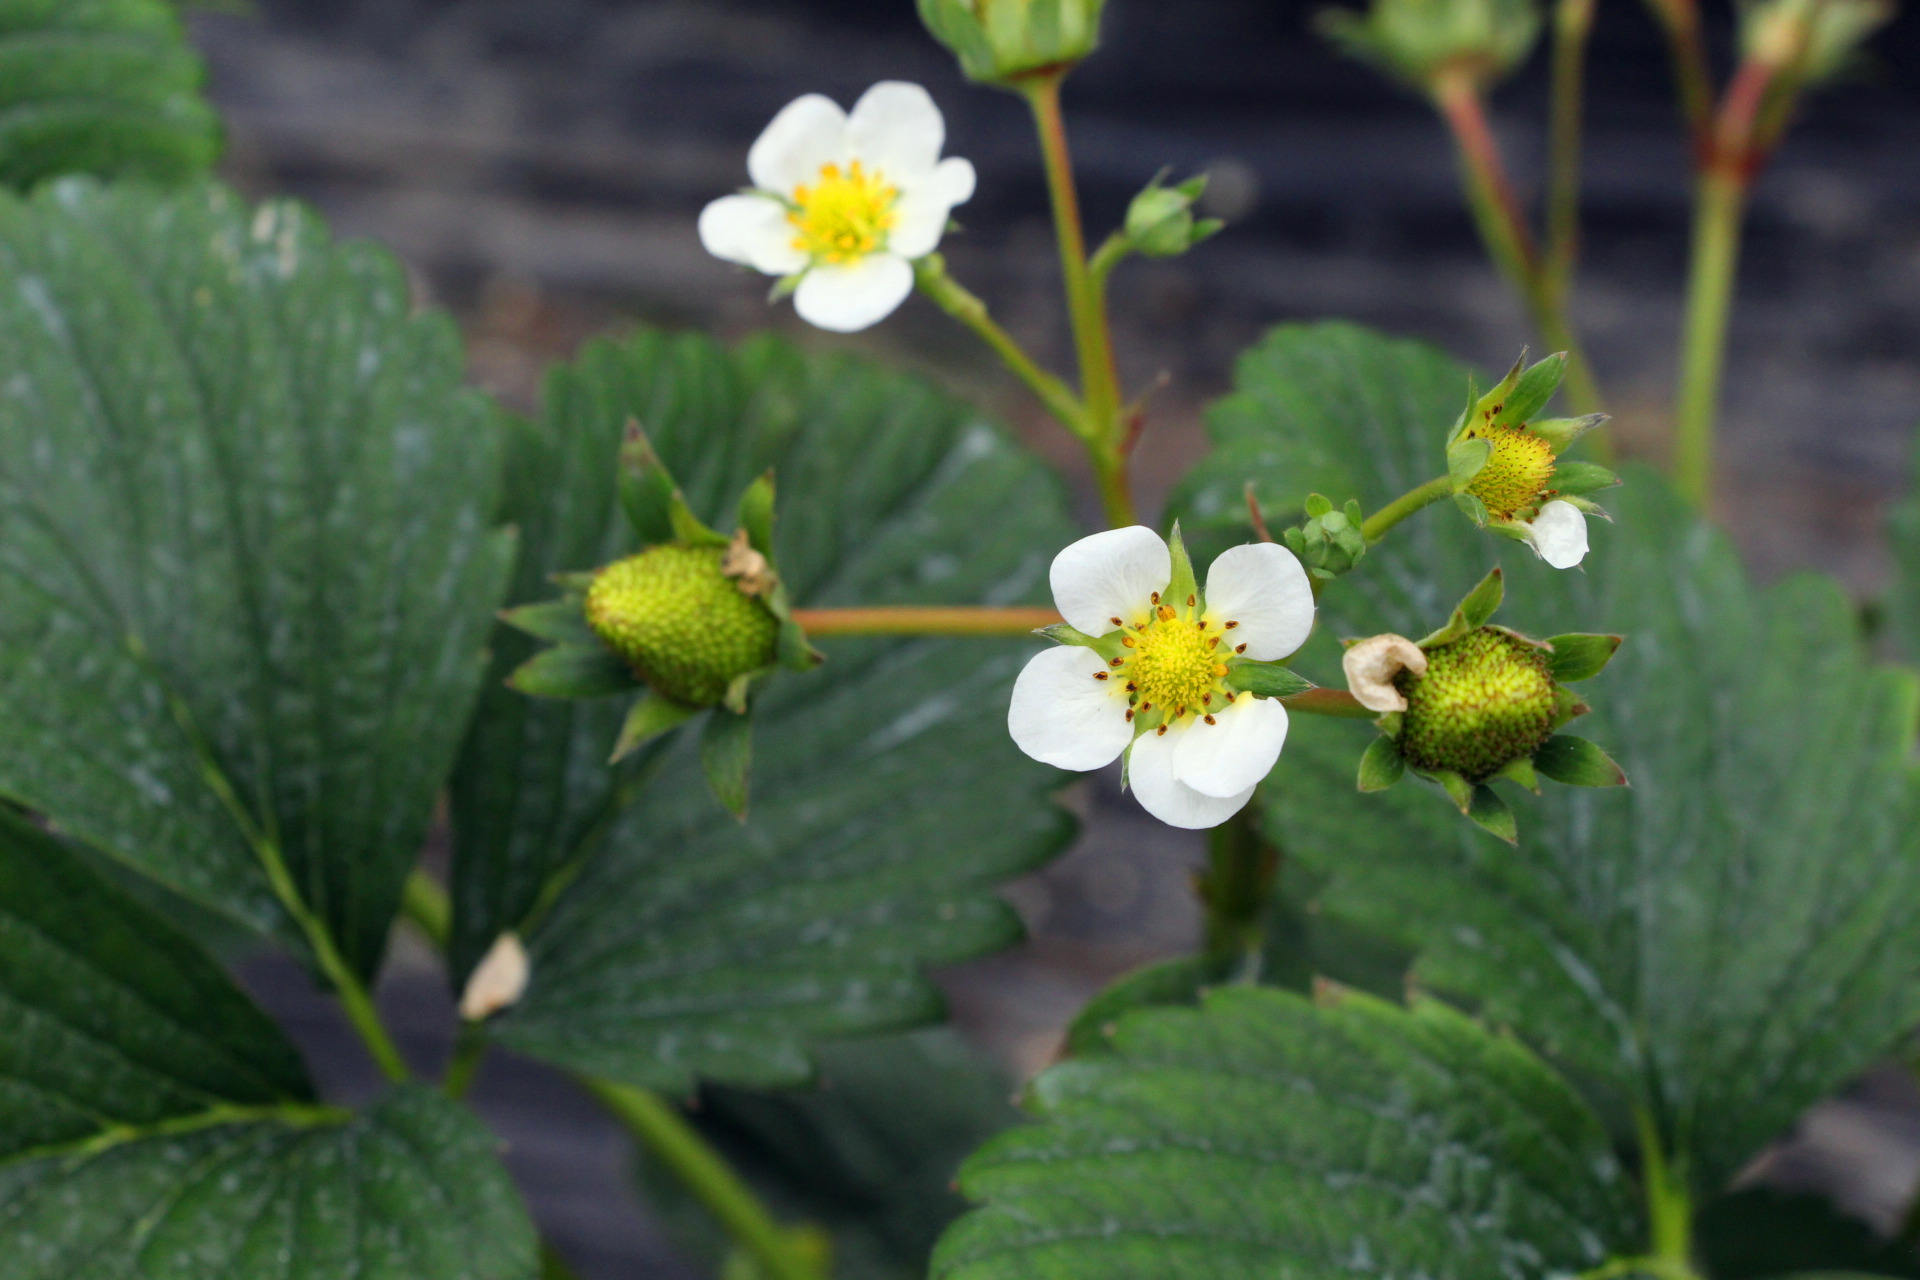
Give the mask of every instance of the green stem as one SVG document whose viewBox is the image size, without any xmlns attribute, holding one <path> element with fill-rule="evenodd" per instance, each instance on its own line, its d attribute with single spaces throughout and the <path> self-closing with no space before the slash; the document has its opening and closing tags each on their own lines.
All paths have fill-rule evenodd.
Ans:
<svg viewBox="0 0 1920 1280">
<path fill-rule="evenodd" d="M 1090 440 L 1092 430 L 1084 407 L 1060 379 L 1045 371 L 991 318 L 985 303 L 949 276 L 943 260 L 937 253 L 915 262 L 916 281 L 920 291 L 944 311 L 981 338 L 995 352 L 1010 371 L 1029 387 L 1054 418 L 1082 441 Z"/>
<path fill-rule="evenodd" d="M 1717 168 L 1701 176 L 1697 191 L 1677 404 L 1675 475 L 1680 490 L 1703 508 L 1711 500 L 1714 436 L 1726 343 L 1728 317 L 1735 285 L 1740 229 L 1746 203 L 1747 185 L 1738 174 Z"/>
<path fill-rule="evenodd" d="M 540 1252 L 541 1280 L 578 1280 L 577 1274 L 549 1243 L 542 1242 Z"/>
<path fill-rule="evenodd" d="M 451 906 L 446 891 L 422 869 L 416 868 L 410 875 L 403 890 L 402 915 L 415 924 L 434 947 L 444 952 L 448 949 L 451 937 Z"/>
<path fill-rule="evenodd" d="M 1132 431 L 1122 414 L 1122 400 L 1105 303 L 1104 276 L 1097 279 L 1089 264 L 1060 98 L 1063 72 L 1036 76 L 1025 83 L 1024 92 L 1034 117 L 1043 157 L 1069 312 L 1077 353 L 1090 453 L 1108 522 L 1115 526 L 1137 524 L 1128 471 Z"/>
<path fill-rule="evenodd" d="M 1584 72 L 1587 46 L 1592 27 L 1595 0 L 1559 0 L 1555 10 L 1550 137 L 1550 162 L 1547 202 L 1547 266 L 1554 293 L 1563 305 L 1569 297 L 1578 248 Z"/>
<path fill-rule="evenodd" d="M 606 1081 L 585 1079 L 581 1082 L 645 1149 L 666 1166 L 772 1280 L 826 1280 L 818 1268 L 795 1252 L 792 1241 L 744 1182 L 672 1105 L 651 1092 Z"/>
<path fill-rule="evenodd" d="M 1533 239 L 1489 125 L 1477 84 L 1466 74 L 1452 72 L 1440 74 L 1433 83 L 1434 102 L 1455 138 L 1470 210 L 1490 257 L 1526 305 L 1532 320 L 1551 348 L 1567 353 L 1566 388 L 1573 411 L 1580 415 L 1599 411 L 1603 398 L 1585 355 L 1565 315 L 1562 299 L 1557 296 L 1548 270 Z"/>
<path fill-rule="evenodd" d="M 1018 636 L 1062 622 L 1057 611 L 1045 608 L 952 606 L 946 607 L 898 606 L 803 609 L 793 610 L 793 620 L 809 635 L 923 635 Z"/>
<path fill-rule="evenodd" d="M 1361 525 L 1361 533 L 1369 545 L 1379 542 L 1389 530 L 1419 510 L 1451 495 L 1453 491 L 1451 477 L 1443 475 L 1427 482 L 1395 499 L 1366 518 Z"/>
<path fill-rule="evenodd" d="M 470 1090 L 475 1075 L 488 1047 L 488 1043 L 482 1026 L 477 1023 L 463 1022 L 457 1035 L 453 1051 L 441 1083 L 442 1092 L 455 1101 L 463 1099 Z"/>
<path fill-rule="evenodd" d="M 1683 118 L 1688 128 L 1696 154 L 1703 156 L 1710 144 L 1712 127 L 1714 94 L 1711 71 L 1703 38 L 1697 0 L 1647 0 L 1665 33 Z"/>
<path fill-rule="evenodd" d="M 1671 1274 L 1692 1276 L 1692 1211 L 1689 1194 L 1684 1182 L 1668 1164 L 1657 1125 L 1647 1107 L 1636 1107 L 1634 1115 L 1638 1142 L 1642 1163 L 1642 1181 L 1648 1209 L 1651 1240 L 1650 1260 L 1658 1260 Z"/>
<path fill-rule="evenodd" d="M 1316 688 L 1297 694 L 1284 697 L 1279 700 L 1291 712 L 1342 718 L 1372 720 L 1377 718 L 1379 713 L 1362 706 L 1352 694 L 1344 689 Z"/>
<path fill-rule="evenodd" d="M 1203 955 L 1209 972 L 1239 982 L 1258 982 L 1264 957 L 1266 912 L 1280 864 L 1280 852 L 1265 841 L 1258 829 L 1251 806 L 1209 831 L 1209 864 L 1197 883 L 1205 911 Z"/>
</svg>

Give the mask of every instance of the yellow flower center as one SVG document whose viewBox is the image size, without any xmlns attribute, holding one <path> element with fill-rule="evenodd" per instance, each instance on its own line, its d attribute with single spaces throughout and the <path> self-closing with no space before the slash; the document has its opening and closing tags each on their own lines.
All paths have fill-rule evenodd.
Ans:
<svg viewBox="0 0 1920 1280">
<path fill-rule="evenodd" d="M 853 261 L 881 249 L 895 220 L 899 190 L 886 182 L 883 173 L 866 170 L 858 159 L 843 168 L 834 162 L 823 165 L 816 183 L 799 185 L 792 194 L 794 207 L 786 217 L 796 232 L 791 246 L 816 260 L 836 264 Z"/>
<path fill-rule="evenodd" d="M 1232 646 L 1229 633 L 1240 624 L 1236 621 L 1221 621 L 1209 615 L 1197 597 L 1190 596 L 1182 609 L 1167 604 L 1155 592 L 1152 611 L 1146 620 L 1122 628 L 1120 656 L 1110 661 L 1110 670 L 1099 677 L 1122 681 L 1129 700 L 1128 721 L 1140 717 L 1163 733 L 1184 715 L 1212 722 L 1214 713 L 1224 709 L 1234 698 L 1224 681 L 1228 673 L 1227 659 L 1246 645 Z"/>
<path fill-rule="evenodd" d="M 1489 441 L 1491 448 L 1487 463 L 1466 489 L 1479 498 L 1494 519 L 1507 520 L 1538 506 L 1555 468 L 1555 458 L 1551 444 L 1547 440 L 1520 427 L 1501 426 L 1470 431 L 1467 438 L 1483 437 Z"/>
</svg>

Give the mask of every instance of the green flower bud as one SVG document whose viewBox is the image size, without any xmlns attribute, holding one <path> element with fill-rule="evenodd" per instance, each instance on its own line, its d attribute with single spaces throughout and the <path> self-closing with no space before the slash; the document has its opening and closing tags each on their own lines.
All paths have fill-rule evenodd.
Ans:
<svg viewBox="0 0 1920 1280">
<path fill-rule="evenodd" d="M 1741 8 L 1741 46 L 1746 57 L 1781 70 L 1795 83 L 1819 83 L 1843 73 L 1856 62 L 1867 38 L 1893 18 L 1896 9 L 1891 0 L 1763 0 Z"/>
<path fill-rule="evenodd" d="M 1157 176 L 1129 205 L 1124 224 L 1124 233 L 1131 248 L 1147 258 L 1168 258 L 1178 256 L 1221 229 L 1222 223 L 1215 219 L 1195 220 L 1193 207 L 1204 192 L 1207 180 L 1206 175 L 1198 175 L 1172 187 L 1162 186 Z"/>
<path fill-rule="evenodd" d="M 1063 71 L 1083 60 L 1097 45 L 1104 0 L 917 0 L 920 17 L 930 32 L 959 58 L 964 74 L 974 81 L 1006 85 L 1037 73 Z"/>
<path fill-rule="evenodd" d="M 1324 10 L 1318 17 L 1319 30 L 1345 52 L 1419 88 L 1428 89 L 1443 74 L 1463 75 L 1480 84 L 1490 83 L 1511 73 L 1530 53 L 1542 27 L 1535 0 L 1374 0 L 1364 16 L 1347 10 Z"/>
<path fill-rule="evenodd" d="M 1351 571 L 1366 553 L 1367 545 L 1363 534 L 1361 510 L 1357 501 L 1349 500 L 1343 509 L 1336 510 L 1325 496 L 1314 494 L 1308 498 L 1305 508 L 1308 519 L 1303 525 L 1283 531 L 1282 538 L 1315 578 L 1325 581 Z"/>
<path fill-rule="evenodd" d="M 696 708 L 720 704 L 733 680 L 775 664 L 779 622 L 763 600 L 743 591 L 744 583 L 725 571 L 728 548 L 675 542 L 660 544 L 599 570 L 587 590 L 584 608 L 590 628 L 660 694 Z"/>
<path fill-rule="evenodd" d="M 1483 626 L 1457 640 L 1426 650 L 1427 670 L 1423 676 L 1402 670 L 1395 684 L 1407 699 L 1398 746 L 1406 761 L 1418 770 L 1456 773 L 1471 783 L 1483 782 L 1516 759 L 1532 756 L 1552 735 L 1556 711 L 1556 691 L 1547 650 L 1503 628 Z"/>
</svg>

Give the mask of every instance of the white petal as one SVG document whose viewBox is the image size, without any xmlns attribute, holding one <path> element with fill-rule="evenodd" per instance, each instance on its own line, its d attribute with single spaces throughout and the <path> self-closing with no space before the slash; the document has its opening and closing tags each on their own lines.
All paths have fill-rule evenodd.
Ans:
<svg viewBox="0 0 1920 1280">
<path fill-rule="evenodd" d="M 944 120 L 925 88 L 908 82 L 888 81 L 875 84 L 862 95 L 847 118 L 845 134 L 849 154 L 899 187 L 917 181 L 934 171 L 944 141 Z"/>
<path fill-rule="evenodd" d="M 1288 715 L 1280 701 L 1243 694 L 1214 715 L 1215 724 L 1195 721 L 1179 736 L 1174 753 L 1174 775 L 1176 780 L 1202 795 L 1224 799 L 1235 797 L 1258 784 L 1275 766 L 1287 735 Z"/>
<path fill-rule="evenodd" d="M 1393 682 L 1402 671 L 1412 671 L 1416 676 L 1425 675 L 1429 664 L 1425 653 L 1412 641 L 1396 634 L 1384 633 L 1352 643 L 1343 654 L 1343 669 L 1350 691 L 1364 708 L 1382 713 L 1408 710 L 1408 701 Z"/>
<path fill-rule="evenodd" d="M 1309 636 L 1314 621 L 1315 601 L 1306 571 L 1291 551 L 1276 543 L 1254 543 L 1230 548 L 1219 556 L 1209 568 L 1205 586 L 1206 614 L 1218 623 L 1235 622 L 1239 624 L 1227 638 L 1236 648 L 1244 643 L 1246 657 L 1264 662 L 1279 659 L 1294 653 Z"/>
<path fill-rule="evenodd" d="M 1039 653 L 1026 664 L 1015 683 L 1008 712 L 1008 729 L 1016 745 L 1032 758 L 1067 770 L 1084 771 L 1100 768 L 1117 758 L 1132 737 L 1123 682 L 1095 678 L 1108 669 L 1104 660 L 1088 648 L 1061 645 Z"/>
<path fill-rule="evenodd" d="M 794 238 L 785 207 L 770 197 L 759 195 L 730 195 L 710 202 L 699 217 L 699 233 L 703 246 L 717 258 L 753 267 L 770 275 L 786 275 L 804 268 L 809 258 L 792 244 Z"/>
<path fill-rule="evenodd" d="M 903 191 L 895 208 L 895 222 L 888 236 L 888 249 L 908 258 L 917 258 L 933 251 L 945 229 L 952 207 L 969 199 L 974 190 L 975 176 L 972 165 L 964 159 L 948 158 L 927 179 Z"/>
<path fill-rule="evenodd" d="M 465 1021 L 478 1022 L 519 1002 L 527 987 L 530 976 L 529 958 L 519 938 L 512 931 L 500 935 L 470 976 L 459 1004 L 460 1015 Z"/>
<path fill-rule="evenodd" d="M 815 181 L 823 164 L 842 163 L 848 158 L 846 116 L 839 106 L 822 95 L 808 94 L 788 104 L 774 118 L 748 151 L 748 172 L 754 186 L 789 196 L 797 186 Z"/>
<path fill-rule="evenodd" d="M 1151 596 L 1167 586 L 1172 571 L 1168 545 L 1152 529 L 1136 525 L 1086 536 L 1062 550 L 1051 563 L 1050 582 L 1056 607 L 1070 626 L 1095 637 L 1148 618 L 1152 607 Z"/>
<path fill-rule="evenodd" d="M 1205 795 L 1180 782 L 1175 775 L 1175 756 L 1184 734 L 1192 731 L 1178 726 L 1163 736 L 1151 731 L 1136 740 L 1131 750 L 1128 768 L 1129 785 L 1141 805 L 1154 817 L 1167 824 L 1186 829 L 1201 829 L 1219 825 L 1243 808 L 1255 791 L 1253 787 L 1227 799 Z"/>
<path fill-rule="evenodd" d="M 913 268 L 904 258 L 892 253 L 874 253 L 845 264 L 822 264 L 808 271 L 797 288 L 794 300 L 797 313 L 814 326 L 834 332 L 852 332 L 869 327 L 893 312 L 913 290 Z"/>
<path fill-rule="evenodd" d="M 1570 502 L 1555 500 L 1545 504 L 1528 527 L 1529 540 L 1543 560 L 1556 570 L 1578 566 L 1588 551 L 1588 539 L 1584 514 Z"/>
</svg>

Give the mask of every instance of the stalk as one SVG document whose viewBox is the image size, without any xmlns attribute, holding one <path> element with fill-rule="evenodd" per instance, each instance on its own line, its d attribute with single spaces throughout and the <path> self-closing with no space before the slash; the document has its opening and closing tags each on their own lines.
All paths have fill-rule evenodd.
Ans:
<svg viewBox="0 0 1920 1280">
<path fill-rule="evenodd" d="M 1063 621 L 1058 612 L 1050 608 L 978 607 L 871 606 L 865 607 L 801 609 L 792 611 L 794 620 L 809 636 L 836 635 L 905 635 L 1020 636 Z"/>
<path fill-rule="evenodd" d="M 1427 482 L 1400 496 L 1365 519 L 1361 526 L 1361 533 L 1369 545 L 1377 543 L 1395 526 L 1416 512 L 1450 495 L 1453 491 L 1451 477 L 1443 475 Z"/>
</svg>

